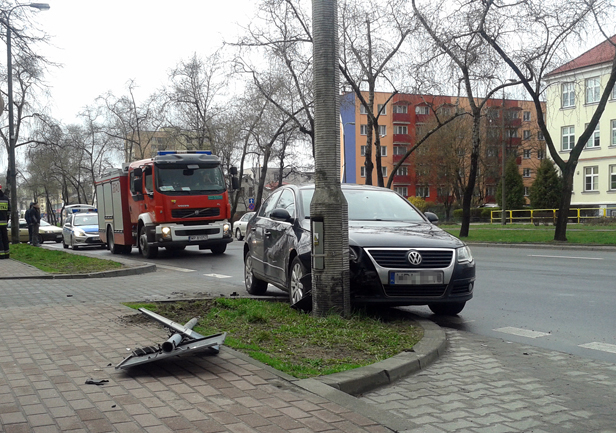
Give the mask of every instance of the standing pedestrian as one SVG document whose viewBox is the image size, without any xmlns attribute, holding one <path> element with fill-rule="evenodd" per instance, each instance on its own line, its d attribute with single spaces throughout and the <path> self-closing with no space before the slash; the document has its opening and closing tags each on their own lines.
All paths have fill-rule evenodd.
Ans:
<svg viewBox="0 0 616 433">
<path fill-rule="evenodd" d="M 32 246 L 40 246 L 39 239 L 40 215 L 40 209 L 39 205 L 36 201 L 32 208 L 30 216 L 32 221 Z"/>
<path fill-rule="evenodd" d="M 8 259 L 10 254 L 10 247 L 7 229 L 8 223 L 10 216 L 11 210 L 9 198 L 5 195 L 2 189 L 2 185 L 0 185 L 0 259 Z"/>
<path fill-rule="evenodd" d="M 34 207 L 34 202 L 31 202 L 30 205 L 29 209 L 25 211 L 25 217 L 24 215 L 28 228 L 29 238 L 28 242 L 31 246 L 32 242 L 32 228 L 33 230 L 32 224 L 32 220 L 31 216 L 33 205 Z"/>
</svg>

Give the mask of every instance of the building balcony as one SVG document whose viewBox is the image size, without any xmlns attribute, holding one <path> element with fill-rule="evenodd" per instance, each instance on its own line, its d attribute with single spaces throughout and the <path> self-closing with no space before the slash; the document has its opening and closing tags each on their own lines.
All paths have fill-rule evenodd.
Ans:
<svg viewBox="0 0 616 433">
<path fill-rule="evenodd" d="M 507 119 L 506 124 L 507 128 L 517 128 L 521 127 L 522 123 L 522 119 L 520 118 L 514 118 L 512 119 Z"/>
<path fill-rule="evenodd" d="M 393 113 L 393 118 L 392 118 L 394 123 L 399 122 L 410 123 L 411 120 L 410 113 Z"/>
<path fill-rule="evenodd" d="M 411 136 L 408 134 L 393 134 L 393 142 L 396 143 L 401 143 L 410 144 L 411 142 Z"/>
<path fill-rule="evenodd" d="M 401 155 L 395 154 L 392 157 L 394 165 L 395 164 L 399 162 L 399 161 L 403 159 L 404 155 Z"/>
</svg>

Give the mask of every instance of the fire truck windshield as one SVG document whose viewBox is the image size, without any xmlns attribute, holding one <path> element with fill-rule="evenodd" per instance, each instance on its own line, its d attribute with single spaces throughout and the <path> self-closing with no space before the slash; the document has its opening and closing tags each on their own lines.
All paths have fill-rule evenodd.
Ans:
<svg viewBox="0 0 616 433">
<path fill-rule="evenodd" d="M 202 194 L 221 193 L 225 191 L 226 187 L 223 175 L 219 166 L 194 168 L 180 167 L 176 165 L 170 167 L 164 166 L 157 166 L 155 180 L 157 190 L 164 194 Z"/>
</svg>

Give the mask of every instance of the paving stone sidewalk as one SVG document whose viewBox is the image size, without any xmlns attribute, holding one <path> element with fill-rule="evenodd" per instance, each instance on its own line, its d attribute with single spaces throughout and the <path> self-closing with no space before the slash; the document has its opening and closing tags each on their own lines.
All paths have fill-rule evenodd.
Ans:
<svg viewBox="0 0 616 433">
<path fill-rule="evenodd" d="M 616 433 L 616 365 L 592 360 L 499 339 L 484 337 L 452 329 L 446 329 L 449 347 L 444 355 L 428 368 L 385 388 L 365 394 L 361 399 L 375 408 L 387 411 L 402 418 L 410 419 L 420 426 L 407 429 L 404 433 L 431 433 L 462 432 L 483 433 L 506 432 L 560 433 L 564 432 L 581 433 Z"/>
</svg>

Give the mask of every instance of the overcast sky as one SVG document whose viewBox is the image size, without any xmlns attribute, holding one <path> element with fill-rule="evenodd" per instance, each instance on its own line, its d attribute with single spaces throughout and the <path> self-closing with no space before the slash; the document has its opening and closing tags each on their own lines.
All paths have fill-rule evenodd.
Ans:
<svg viewBox="0 0 616 433">
<path fill-rule="evenodd" d="M 84 106 L 93 104 L 96 97 L 110 90 L 117 95 L 125 93 L 126 82 L 133 78 L 140 88 L 140 97 L 144 98 L 166 83 L 169 70 L 196 52 L 203 59 L 221 45 L 223 38 L 232 39 L 239 33 L 237 23 L 247 24 L 252 16 L 254 0 L 177 0 L 173 1 L 147 0 L 47 0 L 51 8 L 46 11 L 37 12 L 37 19 L 42 29 L 52 36 L 53 47 L 42 47 L 38 49 L 51 61 L 62 64 L 61 68 L 50 71 L 46 78 L 53 96 L 50 115 L 65 123 L 77 122 L 75 117 Z"/>
</svg>

